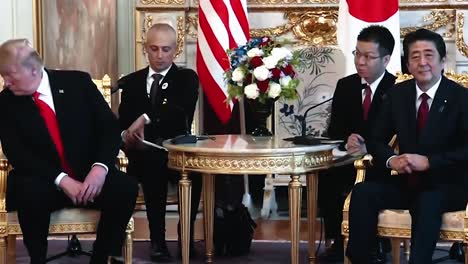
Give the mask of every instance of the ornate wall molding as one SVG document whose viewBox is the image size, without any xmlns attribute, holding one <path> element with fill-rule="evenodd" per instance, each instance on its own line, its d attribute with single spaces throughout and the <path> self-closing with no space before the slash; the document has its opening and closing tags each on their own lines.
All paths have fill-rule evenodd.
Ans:
<svg viewBox="0 0 468 264">
<path fill-rule="evenodd" d="M 423 24 L 418 26 L 401 28 L 400 33 L 401 37 L 403 37 L 410 32 L 422 27 L 434 31 L 443 27 L 447 27 L 447 31 L 444 33 L 444 37 L 448 38 L 453 37 L 453 33 L 455 32 L 456 10 L 432 10 L 429 14 L 423 17 Z"/>
<path fill-rule="evenodd" d="M 140 0 L 140 3 L 143 5 L 183 5 L 185 4 L 185 0 Z"/>
<path fill-rule="evenodd" d="M 457 26 L 457 32 L 456 45 L 459 51 L 463 56 L 468 57 L 468 45 L 465 43 L 464 38 L 464 34 L 463 30 L 464 24 L 464 13 L 462 12 L 458 12 L 457 17 L 458 17 Z"/>
<path fill-rule="evenodd" d="M 184 18 L 181 16 L 177 16 L 177 26 L 176 30 L 177 34 L 177 45 L 176 58 L 183 52 L 185 45 L 185 37 L 184 22 Z M 137 41 L 138 44 L 139 42 L 142 46 L 142 52 L 144 56 L 146 56 L 146 52 L 144 47 L 144 43 L 146 43 L 146 36 L 147 32 L 151 27 L 153 24 L 154 19 L 152 15 L 146 15 L 144 18 L 142 28 L 141 40 Z"/>
</svg>

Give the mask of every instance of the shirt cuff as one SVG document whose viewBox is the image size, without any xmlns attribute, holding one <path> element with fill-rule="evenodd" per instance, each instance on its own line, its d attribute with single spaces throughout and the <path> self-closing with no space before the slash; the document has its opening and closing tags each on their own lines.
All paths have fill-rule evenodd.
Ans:
<svg viewBox="0 0 468 264">
<path fill-rule="evenodd" d="M 62 172 L 56 177 L 56 178 L 54 182 L 57 187 L 58 187 L 62 179 L 66 176 L 68 176 L 66 173 Z"/>
<path fill-rule="evenodd" d="M 145 121 L 145 125 L 147 125 L 151 123 L 151 119 L 149 117 L 145 112 L 142 116 L 144 117 Z"/>
<path fill-rule="evenodd" d="M 109 170 L 108 168 L 105 164 L 98 162 L 97 162 L 93 164 L 92 167 L 96 166 L 100 166 L 104 168 L 106 171 L 107 174 Z"/>
<path fill-rule="evenodd" d="M 397 156 L 398 155 L 394 155 L 390 157 L 389 157 L 386 162 L 386 167 L 390 169 L 391 169 L 390 164 L 389 163 L 391 159 Z"/>
</svg>

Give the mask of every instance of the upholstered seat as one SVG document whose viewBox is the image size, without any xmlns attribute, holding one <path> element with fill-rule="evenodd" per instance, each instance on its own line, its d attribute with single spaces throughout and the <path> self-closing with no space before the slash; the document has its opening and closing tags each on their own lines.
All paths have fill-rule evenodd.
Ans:
<svg viewBox="0 0 468 264">
<path fill-rule="evenodd" d="M 393 263 L 396 264 L 400 263 L 400 245 L 403 240 L 406 248 L 408 245 L 408 241 L 411 237 L 411 217 L 408 210 L 403 210 L 387 209 L 381 211 L 378 216 L 377 236 L 390 238 L 392 245 L 392 249 Z M 468 264 L 468 203 L 466 209 L 458 211 L 445 213 L 442 217 L 442 222 L 440 230 L 440 240 L 459 241 L 464 243 L 465 259 L 465 264 Z M 349 236 L 349 205 L 352 193 L 350 193 L 346 199 L 343 210 L 342 234 L 344 237 L 344 251 L 346 248 Z M 364 158 L 355 162 L 355 166 L 357 170 L 356 184 L 364 181 L 367 167 L 371 166 L 372 160 L 372 155 L 366 155 Z M 468 88 L 468 76 L 465 74 L 457 74 L 450 71 L 444 73 L 446 77 L 455 81 Z M 398 75 L 397 82 L 400 82 L 412 78 L 411 75 L 403 74 L 405 75 Z M 397 154 L 398 150 L 396 137 L 395 136 L 390 145 L 394 147 Z M 346 257 L 345 263 L 350 263 Z"/>
<path fill-rule="evenodd" d="M 8 173 L 10 169 L 10 165 L 7 159 L 1 150 L 0 144 L 0 264 L 12 264 L 16 263 L 16 236 L 22 234 L 18 219 L 16 212 L 6 212 L 6 190 Z M 96 233 L 98 222 L 100 218 L 100 211 L 91 209 L 79 208 L 65 208 L 51 213 L 49 231 L 49 235 L 90 234 Z M 133 247 L 132 234 L 134 230 L 134 222 L 132 217 L 127 226 L 123 254 L 126 264 L 131 264 Z M 99 89 L 103 94 L 107 102 L 110 104 L 110 79 L 106 74 L 102 80 L 93 80 Z M 125 156 L 120 154 L 117 160 L 117 165 L 122 171 L 126 171 L 126 167 L 128 162 Z"/>
</svg>

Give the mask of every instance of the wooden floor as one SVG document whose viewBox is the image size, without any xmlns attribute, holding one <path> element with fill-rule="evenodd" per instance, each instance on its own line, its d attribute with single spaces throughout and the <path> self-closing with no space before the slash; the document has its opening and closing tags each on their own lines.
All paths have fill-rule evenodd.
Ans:
<svg viewBox="0 0 468 264">
<path fill-rule="evenodd" d="M 270 240 L 279 241 L 290 240 L 289 222 L 287 219 L 277 220 L 279 219 L 271 220 L 264 220 L 260 218 L 256 219 L 257 227 L 255 231 L 254 238 L 256 240 Z M 139 212 L 134 215 L 135 224 L 134 240 L 149 240 L 149 234 L 148 223 L 144 212 Z M 177 240 L 177 226 L 178 220 L 177 216 L 170 214 L 166 219 L 166 240 Z M 200 213 L 195 225 L 195 240 L 203 240 L 203 220 Z M 307 235 L 307 223 L 305 219 L 302 219 L 300 229 L 301 229 L 300 236 L 300 240 L 308 240 Z M 317 225 L 318 223 L 316 239 L 319 239 L 320 231 L 320 222 L 317 218 Z"/>
</svg>

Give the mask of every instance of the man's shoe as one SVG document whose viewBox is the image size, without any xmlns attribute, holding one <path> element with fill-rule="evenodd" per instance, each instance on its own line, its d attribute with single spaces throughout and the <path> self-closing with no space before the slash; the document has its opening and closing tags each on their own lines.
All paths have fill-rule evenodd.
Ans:
<svg viewBox="0 0 468 264">
<path fill-rule="evenodd" d="M 122 257 L 117 257 L 113 256 L 115 257 L 110 257 L 110 264 L 124 264 L 125 262 L 124 258 Z"/>
<path fill-rule="evenodd" d="M 464 262 L 464 256 L 463 243 L 461 242 L 454 242 L 451 247 L 449 251 L 449 255 L 451 259 L 455 259 L 460 262 Z"/>
<path fill-rule="evenodd" d="M 190 243 L 189 254 L 189 258 L 191 259 L 196 258 L 197 254 L 197 252 L 196 252 L 193 240 L 191 240 Z M 179 239 L 178 241 L 178 256 L 181 260 L 182 256 L 181 243 Z"/>
<path fill-rule="evenodd" d="M 167 245 L 165 241 L 162 242 L 156 243 L 152 243 L 151 246 L 150 257 L 152 261 L 159 262 L 169 262 L 173 259 L 167 247 Z"/>
<path fill-rule="evenodd" d="M 344 251 L 343 244 L 339 242 L 334 242 L 331 247 L 322 254 L 318 256 L 318 259 L 322 262 L 342 262 L 344 259 Z"/>
</svg>

